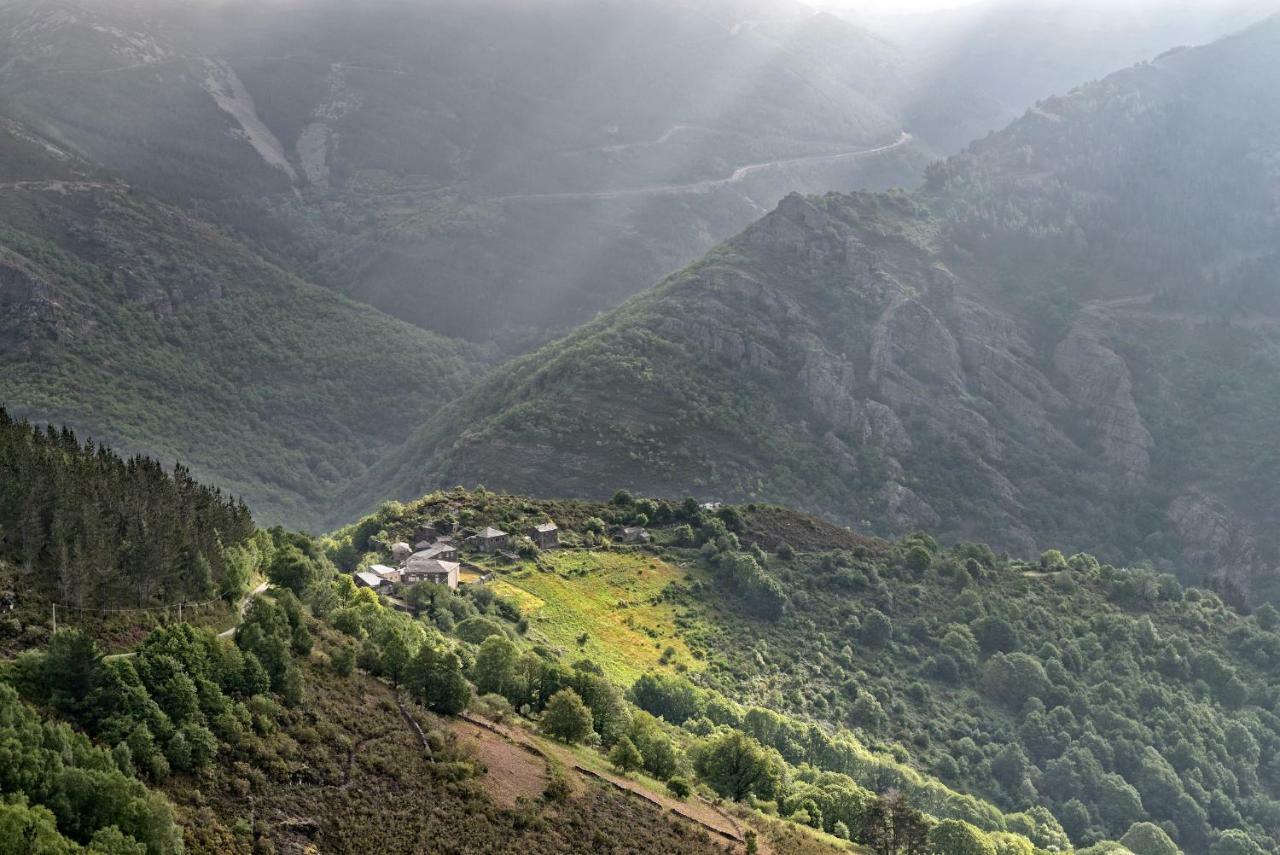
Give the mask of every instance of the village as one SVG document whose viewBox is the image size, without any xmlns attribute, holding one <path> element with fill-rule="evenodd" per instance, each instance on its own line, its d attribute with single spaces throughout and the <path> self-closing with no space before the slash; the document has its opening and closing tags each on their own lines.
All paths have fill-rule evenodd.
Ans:
<svg viewBox="0 0 1280 855">
<path fill-rule="evenodd" d="M 352 574 L 357 586 L 371 589 L 387 597 L 393 607 L 402 606 L 396 595 L 409 586 L 420 583 L 442 584 L 456 591 L 461 585 L 486 583 L 494 576 L 494 568 L 467 560 L 468 556 L 478 560 L 487 558 L 486 564 L 515 565 L 522 558 L 513 548 L 513 535 L 490 525 L 468 535 L 465 531 L 443 530 L 446 524 L 421 526 L 415 531 L 412 545 L 406 541 L 393 542 L 389 548 L 391 564 L 373 564 Z M 549 551 L 560 547 L 560 529 L 554 521 L 548 521 L 528 528 L 524 535 L 536 550 Z M 642 526 L 623 526 L 612 531 L 614 540 L 621 543 L 639 544 L 649 542 L 652 535 Z"/>
</svg>

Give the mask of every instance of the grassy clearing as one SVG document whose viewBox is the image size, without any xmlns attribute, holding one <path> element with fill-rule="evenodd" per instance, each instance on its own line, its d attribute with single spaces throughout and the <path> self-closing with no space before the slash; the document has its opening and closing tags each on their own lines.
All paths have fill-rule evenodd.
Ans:
<svg viewBox="0 0 1280 855">
<path fill-rule="evenodd" d="M 496 593 L 513 598 L 530 620 L 531 627 L 565 651 L 579 651 L 599 664 L 613 680 L 624 686 L 649 669 L 700 671 L 703 662 L 694 658 L 676 627 L 677 606 L 662 599 L 663 590 L 671 583 L 683 584 L 691 574 L 696 578 L 702 570 L 681 568 L 649 555 L 635 553 L 566 551 L 543 555 L 545 570 L 526 565 L 493 583 Z M 578 643 L 582 633 L 586 633 L 585 643 Z"/>
</svg>

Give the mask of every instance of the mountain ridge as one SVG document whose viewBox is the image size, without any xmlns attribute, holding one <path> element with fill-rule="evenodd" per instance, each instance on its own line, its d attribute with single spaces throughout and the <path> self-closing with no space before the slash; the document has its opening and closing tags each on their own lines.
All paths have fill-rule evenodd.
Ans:
<svg viewBox="0 0 1280 855">
<path fill-rule="evenodd" d="M 1267 129 L 1280 118 L 1261 69 L 1280 38 L 1280 21 L 1272 20 L 1211 46 L 1174 53 L 1039 105 L 1009 128 L 930 170 L 925 189 L 914 193 L 796 196 L 689 268 L 553 346 L 518 361 L 431 422 L 364 482 L 368 502 L 388 484 L 398 496 L 455 483 L 605 496 L 620 485 L 662 495 L 688 491 L 710 500 L 780 500 L 878 533 L 935 527 L 951 539 L 979 539 L 1026 554 L 1051 541 L 1127 562 L 1149 560 L 1192 578 L 1223 573 L 1261 598 L 1275 593 L 1274 547 L 1262 524 L 1271 493 L 1242 491 L 1238 482 L 1272 466 L 1263 428 L 1273 405 L 1274 297 L 1263 270 L 1276 227 Z M 1204 374 L 1214 364 L 1233 379 L 1232 420 L 1206 412 Z M 1205 178 L 1229 168 L 1243 169 L 1217 185 Z"/>
</svg>

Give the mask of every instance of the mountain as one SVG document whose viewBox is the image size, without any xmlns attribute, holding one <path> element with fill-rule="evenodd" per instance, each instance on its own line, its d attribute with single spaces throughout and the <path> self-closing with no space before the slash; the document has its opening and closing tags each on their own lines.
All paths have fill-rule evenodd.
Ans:
<svg viewBox="0 0 1280 855">
<path fill-rule="evenodd" d="M 1280 594 L 1276 537 L 1267 522 L 1279 506 L 1273 429 L 1278 401 L 1275 252 L 1279 106 L 1271 83 L 1280 19 L 1206 47 L 1177 51 L 1041 104 L 1003 131 L 931 170 L 920 191 L 787 198 L 776 210 L 690 267 L 565 339 L 514 362 L 427 422 L 415 439 L 372 471 L 348 500 L 365 508 L 389 491 L 407 497 L 439 484 L 480 483 L 505 489 L 602 496 L 623 485 L 651 494 L 693 494 L 703 499 L 784 501 L 871 532 L 902 532 L 926 526 L 950 541 L 977 539 L 1024 555 L 1052 543 L 1121 563 L 1148 561 L 1192 579 L 1215 575 L 1259 598 Z"/>
<path fill-rule="evenodd" d="M 1014 0 L 989 0 L 928 12 L 869 13 L 837 12 L 849 20 L 880 35 L 902 51 L 907 121 L 914 131 L 948 154 L 959 150 L 974 139 L 1001 128 L 1020 115 L 1027 105 L 1147 58 L 1176 45 L 1202 44 L 1241 30 L 1280 10 L 1275 0 L 1220 0 L 1210 3 L 1181 0 L 1131 0 L 1122 4 L 1084 0 L 1061 4 L 1027 3 Z"/>
<path fill-rule="evenodd" d="M 225 225 L 310 279 L 424 328 L 517 352 L 606 310 L 745 226 L 792 190 L 886 186 L 914 179 L 925 160 L 895 110 L 899 63 L 895 48 L 846 22 L 792 5 L 676 0 L 550 0 L 534 5 L 514 0 L 379 0 L 375 3 L 107 2 L 87 6 L 59 0 L 9 0 L 0 6 L 0 100 L 7 114 L 156 196 Z"/>
<path fill-rule="evenodd" d="M 15 416 L 75 425 L 83 435 L 172 463 L 178 459 L 196 476 L 252 502 L 266 521 L 312 526 L 334 490 L 405 439 L 438 403 L 460 392 L 483 363 L 475 348 L 421 330 L 299 279 L 203 219 L 143 192 L 29 127 L 4 119 L 0 127 L 0 398 Z"/>
</svg>

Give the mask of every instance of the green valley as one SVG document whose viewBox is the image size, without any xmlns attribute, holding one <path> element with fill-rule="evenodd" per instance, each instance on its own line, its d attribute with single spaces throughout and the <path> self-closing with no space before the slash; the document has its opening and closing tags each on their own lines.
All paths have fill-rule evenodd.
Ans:
<svg viewBox="0 0 1280 855">
<path fill-rule="evenodd" d="M 267 520 L 317 528 L 321 509 L 333 493 L 406 437 L 437 404 L 460 392 L 481 370 L 485 360 L 477 348 L 425 332 L 296 278 L 202 219 L 148 197 L 21 125 L 0 126 L 5 186 L 0 202 L 0 396 L 15 415 L 75 424 L 82 434 L 127 450 L 183 462 L 194 474 L 250 501 Z"/>
</svg>

